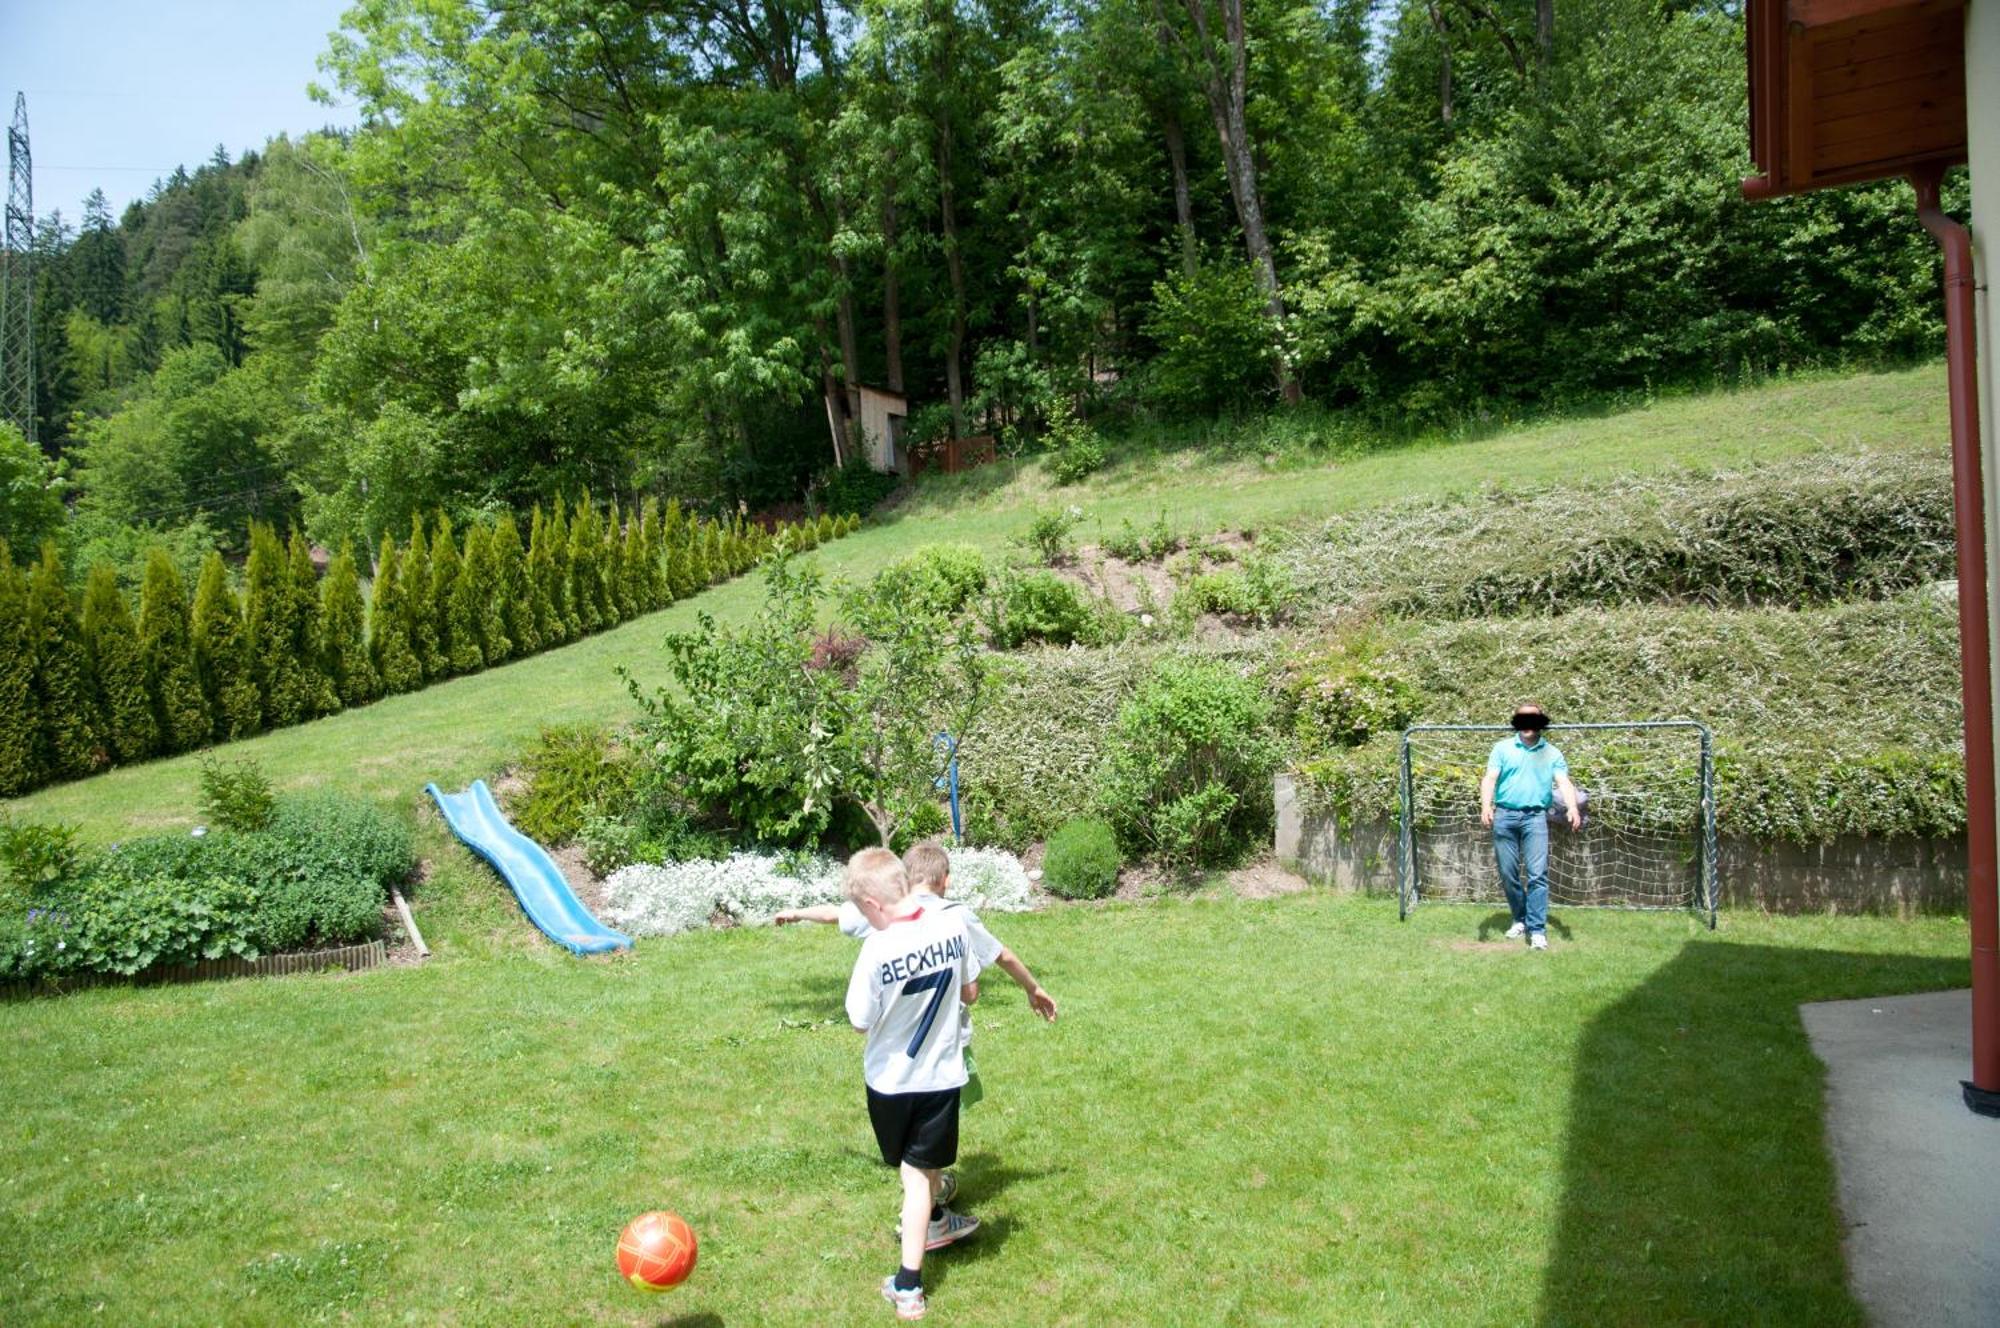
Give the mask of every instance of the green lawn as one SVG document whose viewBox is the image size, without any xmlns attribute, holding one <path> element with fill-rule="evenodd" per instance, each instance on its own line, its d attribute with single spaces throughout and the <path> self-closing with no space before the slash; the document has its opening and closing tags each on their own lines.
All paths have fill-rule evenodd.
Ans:
<svg viewBox="0 0 2000 1328">
<path fill-rule="evenodd" d="M 1821 1122 L 1821 1077 L 1795 1013 L 1798 1001 L 1941 988 L 1967 981 L 1962 922 L 1727 917 L 1712 936 L 1683 916 L 1559 913 L 1550 955 L 1477 939 L 1505 922 L 1485 909 L 1430 907 L 1402 925 L 1387 902 L 1317 893 L 1275 900 L 1181 899 L 995 919 L 1064 1005 L 1059 1025 L 1035 1022 L 1014 989 L 992 989 L 976 1013 L 988 1098 L 964 1120 L 964 1205 L 988 1224 L 971 1244 L 932 1261 L 932 1316 L 955 1325 L 1860 1323 L 1844 1281 Z M 0 1303 L 5 1323 L 872 1324 L 890 1319 L 874 1288 L 893 1261 L 894 1178 L 871 1160 L 854 1037 L 839 1014 L 852 943 L 819 928 L 694 934 L 593 963 L 537 946 L 354 975 L 98 992 L 0 1006 L 0 1094 L 13 1120 L 0 1145 Z M 704 1242 L 694 1279 L 669 1299 L 644 1298 L 616 1279 L 612 1246 L 623 1220 L 655 1205 L 686 1215 Z M 460 883 L 492 908 L 502 889 L 487 877 Z"/>
<path fill-rule="evenodd" d="M 1473 441 L 1419 443 L 1343 462 L 1241 459 L 1199 450 L 1146 452 L 1074 488 L 1053 489 L 1040 465 L 1004 465 L 930 484 L 892 516 L 816 555 L 836 575 L 865 575 L 920 543 L 958 539 L 998 552 L 1023 531 L 1037 506 L 1074 503 L 1084 509 L 1083 538 L 1116 532 L 1124 519 L 1147 526 L 1162 513 L 1183 533 L 1254 527 L 1425 494 L 1446 494 L 1493 482 L 1513 485 L 1602 478 L 1671 466 L 1728 466 L 1821 450 L 1944 449 L 1946 400 L 1941 367 L 1929 366 L 1902 372 L 1810 378 L 1740 392 L 1678 398 L 1622 414 L 1552 421 Z M 562 650 L 236 745 L 230 751 L 256 758 L 282 788 L 327 781 L 407 805 L 430 779 L 452 788 L 495 771 L 544 723 L 576 720 L 623 721 L 632 711 L 612 668 L 622 662 L 646 680 L 658 676 L 662 634 L 691 624 L 698 608 L 728 622 L 746 616 L 761 594 L 752 576 Z M 193 815 L 194 759 L 183 757 L 116 771 L 0 805 L 29 817 L 79 823 L 89 838 L 102 842 L 146 828 L 187 824 Z"/>
</svg>

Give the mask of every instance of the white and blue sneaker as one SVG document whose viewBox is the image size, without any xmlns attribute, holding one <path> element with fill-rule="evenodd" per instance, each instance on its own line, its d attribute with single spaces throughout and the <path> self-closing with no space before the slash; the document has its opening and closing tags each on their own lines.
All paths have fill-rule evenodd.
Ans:
<svg viewBox="0 0 2000 1328">
<path fill-rule="evenodd" d="M 922 1288 L 898 1289 L 895 1285 L 895 1274 L 884 1278 L 880 1294 L 895 1308 L 897 1319 L 905 1321 L 921 1320 L 924 1316 L 927 1308 L 925 1294 Z"/>
<path fill-rule="evenodd" d="M 1537 932 L 1528 938 L 1531 950 L 1543 951 L 1549 948 L 1548 942 L 1545 933 Z"/>
<path fill-rule="evenodd" d="M 1526 933 L 1525 922 L 1515 921 L 1504 934 L 1504 938 L 1510 940 L 1520 940 Z"/>
</svg>

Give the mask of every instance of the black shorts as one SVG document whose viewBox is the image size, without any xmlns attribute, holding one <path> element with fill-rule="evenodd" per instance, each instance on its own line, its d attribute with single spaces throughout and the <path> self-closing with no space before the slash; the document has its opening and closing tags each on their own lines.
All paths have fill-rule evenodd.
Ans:
<svg viewBox="0 0 2000 1328">
<path fill-rule="evenodd" d="M 921 1169 L 943 1169 L 957 1162 L 960 1088 L 903 1094 L 883 1094 L 867 1089 L 868 1111 L 883 1161 L 890 1166 L 906 1163 Z"/>
</svg>

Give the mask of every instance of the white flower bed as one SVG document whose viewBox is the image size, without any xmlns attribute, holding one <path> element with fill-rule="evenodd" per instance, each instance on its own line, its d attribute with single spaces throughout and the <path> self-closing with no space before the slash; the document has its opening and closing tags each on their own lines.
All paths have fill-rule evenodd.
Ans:
<svg viewBox="0 0 2000 1328">
<path fill-rule="evenodd" d="M 767 922 L 779 911 L 840 902 L 845 898 L 839 864 L 825 858 L 801 858 L 740 851 L 723 860 L 631 865 L 616 872 L 605 881 L 606 921 L 635 936 L 671 935 L 707 924 L 718 912 L 743 923 Z M 1028 877 L 1016 856 L 1003 850 L 957 849 L 950 852 L 953 867 L 950 894 L 978 911 L 1021 911 L 1032 907 Z"/>
</svg>

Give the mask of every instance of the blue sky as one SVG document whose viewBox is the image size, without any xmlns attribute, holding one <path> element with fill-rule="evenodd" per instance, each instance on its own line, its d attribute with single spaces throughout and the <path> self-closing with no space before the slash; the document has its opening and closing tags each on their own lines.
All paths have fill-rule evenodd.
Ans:
<svg viewBox="0 0 2000 1328">
<path fill-rule="evenodd" d="M 350 0 L 0 0 L 0 123 L 10 121 L 16 92 L 26 91 L 33 154 L 35 207 L 38 218 L 58 208 L 72 225 L 80 218 L 82 200 L 93 187 L 102 187 L 116 214 L 179 164 L 192 168 L 207 160 L 219 142 L 235 157 L 281 132 L 298 133 L 355 120 L 351 106 L 314 104 L 305 89 L 317 75 L 315 61 Z"/>
</svg>

